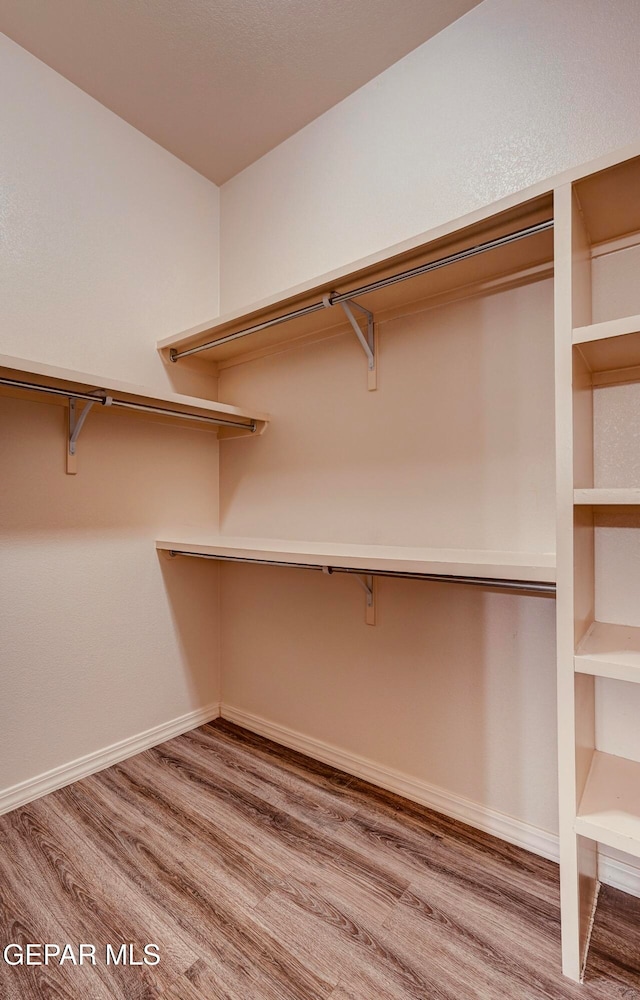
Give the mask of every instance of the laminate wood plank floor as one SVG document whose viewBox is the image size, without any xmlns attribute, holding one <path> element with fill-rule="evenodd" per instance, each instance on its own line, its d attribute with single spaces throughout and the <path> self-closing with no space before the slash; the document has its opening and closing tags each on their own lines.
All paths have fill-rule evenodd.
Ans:
<svg viewBox="0 0 640 1000">
<path fill-rule="evenodd" d="M 597 911 L 585 983 L 579 986 L 561 977 L 558 872 L 554 864 L 219 720 L 0 817 L 0 943 L 95 943 L 97 965 L 0 966 L 0 1000 L 318 1000 L 640 1000 L 640 900 L 604 887 Z M 146 943 L 159 945 L 159 965 L 105 965 L 105 948 L 132 944 L 137 962 Z"/>
</svg>

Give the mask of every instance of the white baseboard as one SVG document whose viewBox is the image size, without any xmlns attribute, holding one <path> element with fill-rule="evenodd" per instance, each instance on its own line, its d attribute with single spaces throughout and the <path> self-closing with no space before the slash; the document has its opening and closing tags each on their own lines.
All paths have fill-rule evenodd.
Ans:
<svg viewBox="0 0 640 1000">
<path fill-rule="evenodd" d="M 373 761 L 223 703 L 220 712 L 221 717 L 242 727 L 381 787 L 489 834 L 557 863 L 559 859 L 558 836 L 554 834 L 403 773 L 383 766 Z M 604 883 L 640 897 L 640 868 L 601 854 L 599 861 L 599 879 Z"/>
<path fill-rule="evenodd" d="M 143 751 L 219 717 L 220 713 L 220 704 L 215 702 L 95 752 L 1 791 L 0 792 L 0 815 L 15 809 L 62 787 L 104 769 Z"/>
<path fill-rule="evenodd" d="M 311 737 L 228 705 L 216 702 L 143 732 L 4 790 L 0 791 L 0 815 L 5 813 L 181 734 L 220 717 L 285 746 L 351 774 L 545 858 L 558 862 L 558 836 L 428 783 Z M 599 857 L 599 878 L 603 883 L 640 897 L 640 868 L 601 853 Z"/>
<path fill-rule="evenodd" d="M 640 867 L 630 864 L 619 859 L 606 856 L 601 850 L 598 857 L 598 877 L 600 882 L 618 889 L 640 898 Z"/>
</svg>

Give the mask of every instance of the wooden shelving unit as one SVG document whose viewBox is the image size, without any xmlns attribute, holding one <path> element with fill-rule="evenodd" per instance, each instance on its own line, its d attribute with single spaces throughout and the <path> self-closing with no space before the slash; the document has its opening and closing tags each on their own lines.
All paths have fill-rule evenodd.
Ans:
<svg viewBox="0 0 640 1000">
<path fill-rule="evenodd" d="M 598 844 L 602 844 L 640 858 L 640 763 L 603 752 L 597 745 L 595 720 L 598 689 L 594 681 L 640 683 L 640 622 L 619 623 L 625 614 L 610 606 L 631 583 L 624 577 L 628 570 L 621 563 L 612 589 L 611 561 L 606 582 L 598 565 L 600 519 L 603 510 L 609 524 L 620 524 L 620 508 L 637 508 L 640 503 L 640 483 L 633 481 L 633 462 L 622 459 L 619 467 L 601 477 L 598 455 L 607 451 L 607 434 L 616 434 L 616 456 L 624 455 L 625 426 L 598 425 L 595 392 L 612 392 L 619 383 L 640 383 L 640 288 L 632 264 L 640 246 L 640 161 L 637 157 L 566 184 L 556 189 L 556 407 L 558 567 L 558 694 L 561 874 L 564 972 L 574 979 L 580 978 L 586 957 L 598 885 Z M 618 623 L 597 620 L 605 581 L 609 587 L 609 611 Z M 609 487 L 612 476 L 624 486 Z M 625 525 L 638 524 L 635 512 Z"/>
</svg>

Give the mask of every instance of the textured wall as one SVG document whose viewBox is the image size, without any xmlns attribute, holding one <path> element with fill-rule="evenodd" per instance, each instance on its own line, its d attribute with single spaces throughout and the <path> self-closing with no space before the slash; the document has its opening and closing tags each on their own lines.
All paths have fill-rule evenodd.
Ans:
<svg viewBox="0 0 640 1000">
<path fill-rule="evenodd" d="M 222 187 L 221 261 L 222 309 L 234 309 L 363 257 L 637 139 L 640 129 L 638 41 L 640 34 L 640 5 L 634 0 L 488 0 Z M 242 601 L 253 609 L 251 637 L 224 630 L 224 699 L 238 708 L 378 760 L 550 830 L 556 821 L 553 610 L 549 602 L 508 597 L 472 604 L 461 593 L 438 596 L 450 639 L 441 636 L 430 593 L 408 585 L 384 585 L 380 635 L 356 634 L 359 623 L 345 624 L 332 581 L 294 580 L 279 571 L 267 593 L 265 571 L 225 568 L 224 611 L 228 626 L 238 623 Z M 269 524 L 285 533 L 287 516 L 294 531 L 326 529 L 327 508 L 341 505 L 351 477 L 361 482 L 372 450 L 366 419 L 335 426 L 345 407 L 347 373 L 347 347 L 332 376 L 320 364 L 326 345 L 228 369 L 221 377 L 222 390 L 244 396 L 272 382 L 274 411 L 294 400 L 307 418 L 295 452 L 288 432 L 274 422 L 268 469 L 260 452 L 222 450 L 222 510 L 227 531 L 256 533 L 247 514 L 252 471 L 261 502 L 254 522 L 266 533 Z M 418 537 L 431 529 L 431 496 L 443 496 L 440 477 L 425 492 L 424 523 L 417 522 L 414 493 L 393 495 L 393 479 L 413 437 L 411 419 L 429 423 L 428 394 L 422 409 L 409 391 L 404 430 L 396 427 L 395 446 L 378 469 L 379 483 L 362 492 L 361 517 L 348 505 L 340 537 L 360 529 L 382 542 L 383 506 L 389 509 L 388 530 Z M 625 693 L 608 686 L 601 693 L 598 724 L 601 748 L 637 747 L 636 731 L 614 721 Z M 451 388 L 446 431 L 470 386 Z M 447 468 L 452 512 L 468 497 Z M 612 262 L 604 258 L 596 269 L 610 288 Z M 315 631 L 315 644 L 306 652 L 301 622 Z M 530 516 L 521 523 L 529 531 L 548 522 Z M 543 498 L 551 499 L 552 484 L 538 476 Z M 541 377 L 541 392 L 551 389 L 552 367 Z M 381 392 L 388 391 L 389 368 L 381 367 Z M 273 622 L 279 626 L 283 649 L 271 638 Z M 460 532 L 474 524 L 477 511 L 460 523 Z M 315 518 L 307 517 L 314 493 L 319 508 Z M 493 440 L 492 454 L 505 460 L 504 449 Z M 505 536 L 512 539 L 514 522 L 506 516 Z M 393 372 L 395 390 L 402 394 L 402 376 Z M 411 383 L 416 371 L 405 366 L 405 376 Z M 401 617 L 410 600 L 414 616 Z M 398 651 L 388 639 L 397 630 Z M 322 434 L 329 427 L 332 452 Z M 315 471 L 303 464 L 312 453 Z M 302 594 L 314 605 L 304 611 Z M 429 430 L 423 437 L 428 461 Z M 435 629 L 435 654 L 428 648 Z"/>
<path fill-rule="evenodd" d="M 540 552 L 554 550 L 553 287 L 548 279 L 482 298 L 471 298 L 379 324 L 379 390 L 366 392 L 364 355 L 351 334 L 223 370 L 220 381 L 224 395 L 249 398 L 272 413 L 272 425 L 260 440 L 221 443 L 221 524 L 225 534 Z M 225 565 L 221 571 L 223 703 L 309 737 L 543 829 L 556 829 L 554 600 L 413 581 L 379 580 L 377 626 L 364 625 L 364 596 L 355 579 L 293 570 Z"/>
<path fill-rule="evenodd" d="M 363 257 L 636 139 L 640 131 L 638 38 L 640 34 L 640 5 L 634 0 L 487 0 L 222 187 L 221 287 L 223 311 L 234 309 Z"/>
<path fill-rule="evenodd" d="M 496 811 L 550 832 L 557 828 L 557 798 L 550 790 L 556 769 L 555 712 L 554 601 L 548 598 L 527 597 L 424 582 L 381 579 L 378 583 L 376 627 L 364 624 L 364 595 L 354 578 L 287 569 L 226 565 L 221 568 L 223 703 L 310 738 L 478 804 L 483 809 Z"/>
<path fill-rule="evenodd" d="M 2 276 L 2 315 L 0 319 L 0 351 L 139 383 L 165 385 L 168 377 L 153 348 L 156 340 L 211 317 L 218 308 L 218 188 L 199 175 L 0 34 L 0 233 L 0 272 Z"/>
<path fill-rule="evenodd" d="M 225 397 L 249 399 L 272 415 L 269 431 L 259 439 L 221 443 L 221 525 L 225 534 L 359 543 L 545 552 L 555 549 L 553 382 L 553 285 L 549 279 L 482 298 L 470 298 L 378 324 L 379 388 L 374 393 L 365 391 L 366 361 L 356 338 L 351 333 L 221 371 L 220 384 Z"/>
<path fill-rule="evenodd" d="M 65 409 L 60 406 L 0 396 L 1 443 L 0 522 L 0 677 L 0 791 L 216 701 L 219 696 L 217 594 L 216 567 L 159 560 L 153 541 L 171 525 L 184 522 L 208 530 L 217 516 L 217 440 L 211 433 L 166 425 L 121 413 L 93 412 L 84 427 L 79 445 L 77 477 L 64 475 Z"/>
<path fill-rule="evenodd" d="M 117 412 L 92 412 L 79 439 L 78 476 L 65 476 L 65 408 L 60 406 L 0 395 L 0 791 L 212 703 L 219 698 L 217 582 L 215 567 L 165 564 L 156 555 L 153 540 L 179 522 L 210 529 L 218 523 L 218 445 L 214 434 Z M 208 316 L 217 306 L 217 189 L 0 35 L 0 170 L 0 283 L 1 287 L 0 352 L 161 386 L 166 379 L 154 349 L 155 338 Z"/>
</svg>

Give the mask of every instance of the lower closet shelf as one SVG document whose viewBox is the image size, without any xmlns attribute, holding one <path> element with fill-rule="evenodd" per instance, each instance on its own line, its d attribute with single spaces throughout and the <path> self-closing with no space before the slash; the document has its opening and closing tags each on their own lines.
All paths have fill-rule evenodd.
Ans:
<svg viewBox="0 0 640 1000">
<path fill-rule="evenodd" d="M 534 589 L 549 593 L 555 592 L 555 554 L 461 549 L 438 549 L 413 547 L 312 542 L 219 536 L 202 539 L 179 535 L 155 542 L 157 549 L 168 553 L 199 556 L 223 560 L 263 563 L 342 572 L 358 572 L 377 575 L 439 577 L 453 579 L 468 578 L 469 582 L 503 582 L 517 589 L 518 584 L 534 584 Z"/>
<path fill-rule="evenodd" d="M 593 755 L 591 767 L 575 823 L 575 830 L 578 834 L 618 850 L 640 857 L 640 762 L 596 751 Z"/>
<path fill-rule="evenodd" d="M 624 625 L 605 623 L 596 621 L 591 626 L 578 646 L 575 657 L 575 669 L 577 673 L 583 673 L 640 684 L 640 628 Z"/>
</svg>

